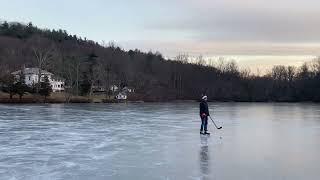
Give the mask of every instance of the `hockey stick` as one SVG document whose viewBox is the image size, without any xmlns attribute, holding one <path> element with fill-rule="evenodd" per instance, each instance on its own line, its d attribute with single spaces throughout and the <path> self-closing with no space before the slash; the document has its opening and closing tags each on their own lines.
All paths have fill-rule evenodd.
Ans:
<svg viewBox="0 0 320 180">
<path fill-rule="evenodd" d="M 222 127 L 218 127 L 211 117 L 212 116 L 209 116 L 212 121 L 214 125 L 217 129 L 222 129 Z"/>
</svg>

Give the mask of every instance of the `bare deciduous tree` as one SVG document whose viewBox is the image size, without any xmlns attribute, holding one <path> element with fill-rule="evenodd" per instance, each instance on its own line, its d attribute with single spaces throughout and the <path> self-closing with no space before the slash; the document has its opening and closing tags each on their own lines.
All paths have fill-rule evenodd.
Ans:
<svg viewBox="0 0 320 180">
<path fill-rule="evenodd" d="M 39 36 L 35 36 L 28 40 L 28 44 L 31 46 L 33 54 L 35 58 L 37 67 L 39 70 L 37 80 L 36 92 L 38 93 L 40 88 L 40 83 L 42 76 L 42 70 L 47 68 L 49 62 L 54 59 L 54 57 L 56 54 L 56 50 L 55 46 L 53 42 L 45 38 Z"/>
<path fill-rule="evenodd" d="M 179 54 L 173 59 L 175 60 L 184 64 L 185 64 L 189 63 L 189 55 L 187 54 Z"/>
</svg>

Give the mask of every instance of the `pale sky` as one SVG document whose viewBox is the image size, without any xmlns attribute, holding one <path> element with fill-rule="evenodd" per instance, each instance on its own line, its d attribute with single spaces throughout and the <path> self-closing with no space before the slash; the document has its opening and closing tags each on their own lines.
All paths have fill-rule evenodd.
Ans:
<svg viewBox="0 0 320 180">
<path fill-rule="evenodd" d="M 88 1 L 82 0 L 30 0 L 26 1 L 16 0 L 0 0 L 0 19 L 10 21 L 31 22 L 41 28 L 65 29 L 72 34 L 76 34 L 101 43 L 103 41 L 107 42 L 112 40 L 126 50 L 138 48 L 144 51 L 152 50 L 161 52 L 166 57 L 173 57 L 180 53 L 187 53 L 191 55 L 201 55 L 210 57 L 225 56 L 234 58 L 243 66 L 258 67 L 270 66 L 274 64 L 282 64 L 287 65 L 300 64 L 320 54 L 320 1 L 316 0 L 184 0 L 92 0 Z"/>
</svg>

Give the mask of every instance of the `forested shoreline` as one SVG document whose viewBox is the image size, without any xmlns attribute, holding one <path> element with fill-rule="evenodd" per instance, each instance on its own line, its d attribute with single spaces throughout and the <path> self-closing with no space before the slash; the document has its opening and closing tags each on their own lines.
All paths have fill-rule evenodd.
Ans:
<svg viewBox="0 0 320 180">
<path fill-rule="evenodd" d="M 77 96 L 90 96 L 94 94 L 94 87 L 104 87 L 108 90 L 111 85 L 127 86 L 134 88 L 136 93 L 132 95 L 133 100 L 151 101 L 198 100 L 201 94 L 206 93 L 211 101 L 267 102 L 300 102 L 305 101 L 320 102 L 320 59 L 311 60 L 299 67 L 287 66 L 276 66 L 268 73 L 264 75 L 255 75 L 246 70 L 240 70 L 236 63 L 232 61 L 221 61 L 209 66 L 200 55 L 196 62 L 191 63 L 187 55 L 179 55 L 173 59 L 166 59 L 158 52 L 143 52 L 137 49 L 126 51 L 112 43 L 105 45 L 70 34 L 63 30 L 51 30 L 38 28 L 31 23 L 27 24 L 0 22 L 0 82 L 3 89 L 9 83 L 11 73 L 24 67 L 35 67 L 46 70 L 65 80 L 67 93 Z M 113 93 L 107 90 L 104 95 L 109 96 Z"/>
</svg>

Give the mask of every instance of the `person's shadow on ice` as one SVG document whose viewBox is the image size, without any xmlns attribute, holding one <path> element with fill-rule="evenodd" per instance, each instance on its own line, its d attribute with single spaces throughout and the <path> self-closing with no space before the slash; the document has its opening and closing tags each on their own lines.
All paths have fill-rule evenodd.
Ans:
<svg viewBox="0 0 320 180">
<path fill-rule="evenodd" d="M 200 172 L 201 174 L 200 179 L 203 180 L 209 180 L 209 158 L 210 160 L 209 153 L 209 149 L 207 141 L 207 137 L 201 137 L 201 143 L 199 156 Z"/>
</svg>

